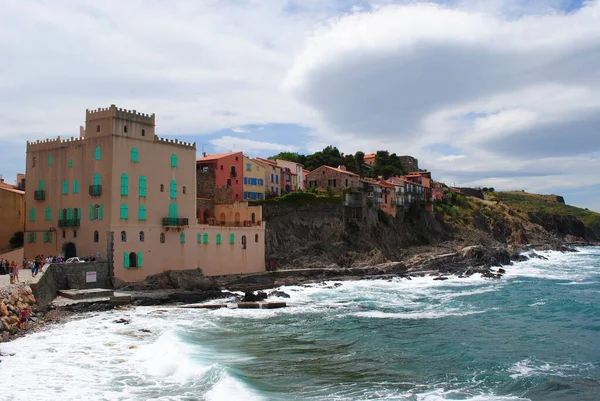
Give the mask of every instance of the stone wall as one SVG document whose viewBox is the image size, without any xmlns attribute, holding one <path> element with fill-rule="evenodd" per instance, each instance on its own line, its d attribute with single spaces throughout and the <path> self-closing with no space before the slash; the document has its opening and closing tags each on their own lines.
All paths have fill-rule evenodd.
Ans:
<svg viewBox="0 0 600 401">
<path fill-rule="evenodd" d="M 31 316 L 33 312 L 32 306 L 37 302 L 30 287 L 24 286 L 9 286 L 11 287 L 0 288 L 0 342 L 7 340 L 9 332 L 17 328 L 20 320 L 20 311 L 24 309 L 27 310 L 27 315 Z"/>
<path fill-rule="evenodd" d="M 109 266 L 107 262 L 90 262 L 88 263 L 64 264 L 52 264 L 47 267 L 42 277 L 32 288 L 40 306 L 48 305 L 56 297 L 57 291 L 61 290 L 72 289 L 110 288 L 111 284 Z M 96 272 L 96 282 L 86 282 L 86 274 Z"/>
</svg>

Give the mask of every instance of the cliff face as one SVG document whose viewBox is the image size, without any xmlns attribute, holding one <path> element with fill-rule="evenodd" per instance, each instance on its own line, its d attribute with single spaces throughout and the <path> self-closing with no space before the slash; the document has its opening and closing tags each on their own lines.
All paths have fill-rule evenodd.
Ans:
<svg viewBox="0 0 600 401">
<path fill-rule="evenodd" d="M 573 214 L 557 213 L 542 210 L 524 211 L 516 208 L 514 204 L 492 199 L 484 200 L 472 197 L 448 193 L 441 203 L 437 204 L 434 212 L 427 212 L 416 206 L 393 218 L 378 210 L 376 206 L 363 204 L 362 208 L 352 209 L 341 204 L 263 204 L 263 217 L 267 223 L 266 244 L 267 258 L 274 268 L 349 267 L 369 266 L 388 261 L 403 261 L 420 254 L 452 252 L 465 246 L 482 245 L 487 248 L 512 246 L 513 250 L 532 245 L 558 249 L 566 242 L 598 241 L 600 237 L 600 225 L 588 224 Z"/>
<path fill-rule="evenodd" d="M 436 219 L 435 215 L 416 208 L 394 219 L 378 213 L 375 207 L 363 207 L 360 213 L 360 218 L 353 218 L 351 210 L 340 204 L 312 204 L 308 205 L 263 205 L 263 216 L 267 224 L 266 246 L 267 250 L 267 259 L 273 260 L 277 268 L 306 267 L 326 267 L 330 266 L 353 267 L 370 265 L 390 260 L 401 260 L 407 248 L 413 246 L 435 244 L 449 238 L 450 232 L 446 226 Z"/>
</svg>

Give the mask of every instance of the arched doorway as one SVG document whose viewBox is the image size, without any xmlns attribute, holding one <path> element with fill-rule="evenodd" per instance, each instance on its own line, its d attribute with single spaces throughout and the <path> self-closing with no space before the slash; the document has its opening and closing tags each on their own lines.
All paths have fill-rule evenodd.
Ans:
<svg viewBox="0 0 600 401">
<path fill-rule="evenodd" d="M 71 242 L 68 242 L 64 244 L 62 249 L 65 260 L 77 256 L 75 243 Z"/>
<path fill-rule="evenodd" d="M 131 252 L 129 255 L 129 267 L 137 267 L 137 256 L 135 252 Z"/>
</svg>

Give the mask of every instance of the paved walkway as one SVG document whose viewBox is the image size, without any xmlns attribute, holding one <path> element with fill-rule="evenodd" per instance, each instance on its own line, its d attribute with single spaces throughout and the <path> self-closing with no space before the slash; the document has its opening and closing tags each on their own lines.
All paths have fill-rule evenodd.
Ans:
<svg viewBox="0 0 600 401">
<path fill-rule="evenodd" d="M 21 283 L 29 284 L 33 283 L 37 283 L 41 277 L 42 277 L 43 273 L 38 273 L 37 277 L 32 277 L 31 270 L 27 269 L 19 269 L 19 279 Z M 0 287 L 10 286 L 10 278 L 8 274 L 4 275 L 0 275 Z"/>
</svg>

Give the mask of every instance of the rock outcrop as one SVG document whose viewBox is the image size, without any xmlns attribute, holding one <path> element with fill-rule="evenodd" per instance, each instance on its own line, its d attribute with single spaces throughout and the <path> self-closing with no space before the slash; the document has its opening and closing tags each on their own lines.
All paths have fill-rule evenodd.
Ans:
<svg viewBox="0 0 600 401">
<path fill-rule="evenodd" d="M 0 342 L 9 340 L 11 334 L 15 334 L 19 330 L 19 326 L 22 310 L 27 311 L 28 318 L 33 315 L 34 309 L 37 309 L 35 298 L 30 287 L 21 285 L 22 286 L 11 285 L 10 287 L 0 288 Z"/>
</svg>

